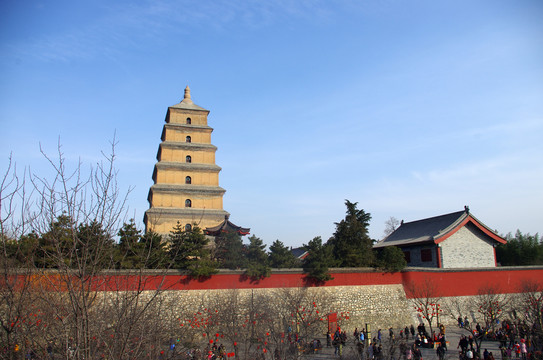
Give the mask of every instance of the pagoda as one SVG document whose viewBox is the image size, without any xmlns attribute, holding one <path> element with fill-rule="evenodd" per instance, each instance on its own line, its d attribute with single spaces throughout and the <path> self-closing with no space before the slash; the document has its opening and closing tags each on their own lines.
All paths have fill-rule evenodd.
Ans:
<svg viewBox="0 0 543 360">
<path fill-rule="evenodd" d="M 178 222 L 184 226 L 185 230 L 190 230 L 193 226 L 197 226 L 207 233 L 207 227 L 214 230 L 222 225 L 229 216 L 228 212 L 223 209 L 223 197 L 225 190 L 219 186 L 219 173 L 222 169 L 215 164 L 215 154 L 217 147 L 211 144 L 211 134 L 213 130 L 207 123 L 207 118 L 209 111 L 193 103 L 188 85 L 184 94 L 184 99 L 179 103 L 168 108 L 157 155 L 157 160 L 152 177 L 155 184 L 151 186 L 148 197 L 149 208 L 145 213 L 144 220 L 146 231 L 153 231 L 160 234 L 168 234 Z M 242 228 L 247 234 L 249 229 Z"/>
</svg>

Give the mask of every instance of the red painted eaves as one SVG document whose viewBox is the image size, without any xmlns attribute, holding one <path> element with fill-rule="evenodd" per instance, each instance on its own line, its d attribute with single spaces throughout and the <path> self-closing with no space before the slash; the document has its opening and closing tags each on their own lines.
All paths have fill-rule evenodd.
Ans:
<svg viewBox="0 0 543 360">
<path fill-rule="evenodd" d="M 491 231 L 470 214 L 468 216 L 460 223 L 455 227 L 449 231 L 445 234 L 437 238 L 434 238 L 434 244 L 438 244 L 442 242 L 451 236 L 455 233 L 461 228 L 465 226 L 468 222 L 471 223 L 492 239 L 504 245 L 507 241 L 498 235 Z"/>
</svg>

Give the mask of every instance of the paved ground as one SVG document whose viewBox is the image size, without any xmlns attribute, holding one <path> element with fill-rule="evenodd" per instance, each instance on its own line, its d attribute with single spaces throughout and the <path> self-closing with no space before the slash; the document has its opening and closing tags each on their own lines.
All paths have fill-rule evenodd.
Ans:
<svg viewBox="0 0 543 360">
<path fill-rule="evenodd" d="M 446 333 L 448 342 L 449 342 L 445 358 L 447 360 L 459 359 L 459 351 L 457 348 L 461 334 L 469 335 L 469 333 L 464 330 L 457 328 L 449 328 Z M 304 356 L 304 359 L 310 360 L 325 359 L 339 359 L 339 355 L 334 355 L 334 348 L 323 347 L 322 351 L 315 354 L 311 354 Z M 501 354 L 499 348 L 499 342 L 493 341 L 483 341 L 481 345 L 481 354 L 485 348 L 490 352 L 492 352 L 496 360 L 501 359 Z M 355 359 L 360 359 L 357 355 L 353 340 L 352 333 L 347 344 L 344 348 L 343 354 L 343 358 L 348 360 Z M 423 360 L 430 360 L 437 359 L 437 357 L 435 349 L 429 349 L 421 348 L 423 357 Z M 386 338 L 383 342 L 385 347 L 388 343 L 388 331 Z M 321 343 L 326 344 L 325 338 L 321 338 Z M 409 341 L 410 346 L 414 341 Z M 397 354 L 395 359 L 398 360 Z M 399 333 L 399 329 L 398 331 L 394 333 Z"/>
</svg>

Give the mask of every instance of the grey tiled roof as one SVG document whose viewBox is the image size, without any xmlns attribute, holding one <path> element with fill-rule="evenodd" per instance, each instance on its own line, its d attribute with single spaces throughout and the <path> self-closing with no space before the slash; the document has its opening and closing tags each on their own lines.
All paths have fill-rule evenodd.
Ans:
<svg viewBox="0 0 543 360">
<path fill-rule="evenodd" d="M 404 223 L 390 235 L 383 240 L 374 245 L 375 248 L 398 245 L 411 245 L 434 241 L 446 234 L 453 229 L 466 218 L 469 214 L 466 210 L 425 219 Z"/>
<path fill-rule="evenodd" d="M 291 253 L 297 258 L 303 258 L 303 257 L 307 252 L 307 251 L 304 247 L 300 247 L 298 248 L 291 248 Z"/>
<path fill-rule="evenodd" d="M 229 215 L 227 215 L 222 223 L 216 226 L 206 228 L 204 232 L 207 235 L 211 235 L 216 236 L 222 233 L 231 232 L 236 232 L 242 235 L 246 235 L 250 233 L 250 228 L 246 228 L 236 225 L 229 221 Z"/>
<path fill-rule="evenodd" d="M 456 232 L 461 224 L 469 222 L 473 224 L 478 228 L 485 233 L 488 238 L 499 243 L 506 243 L 506 240 L 499 235 L 476 218 L 469 212 L 469 208 L 466 206 L 464 211 L 461 211 L 411 222 L 404 223 L 397 229 L 387 237 L 374 245 L 374 248 L 380 248 L 388 246 L 406 246 L 427 243 L 438 243 L 445 240 L 449 236 Z"/>
</svg>

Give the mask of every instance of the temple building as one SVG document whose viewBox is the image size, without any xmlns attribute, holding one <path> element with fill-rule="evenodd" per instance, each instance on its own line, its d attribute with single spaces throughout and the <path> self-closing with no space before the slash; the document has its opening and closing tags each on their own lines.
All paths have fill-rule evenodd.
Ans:
<svg viewBox="0 0 543 360">
<path fill-rule="evenodd" d="M 217 147 L 211 144 L 211 134 L 213 129 L 208 126 L 207 119 L 209 111 L 193 103 L 188 85 L 185 90 L 184 99 L 179 103 L 168 108 L 157 155 L 157 162 L 154 168 L 152 178 L 154 182 L 149 191 L 148 199 L 150 207 L 145 213 L 144 220 L 146 231 L 152 231 L 162 234 L 168 234 L 178 222 L 184 226 L 186 230 L 190 230 L 193 226 L 197 226 L 209 235 L 232 228 L 244 235 L 248 233 L 250 229 L 238 227 L 228 221 L 229 213 L 223 209 L 223 196 L 226 190 L 219 186 L 219 173 L 221 169 L 215 162 L 215 154 Z"/>
<path fill-rule="evenodd" d="M 469 209 L 466 205 L 465 210 L 452 213 L 405 223 L 402 221 L 401 226 L 384 239 L 374 245 L 375 250 L 391 246 L 399 247 L 403 252 L 408 266 L 439 268 L 470 268 L 493 267 L 497 266 L 496 253 L 495 249 L 498 244 L 503 244 L 507 241 L 470 213 Z"/>
</svg>

